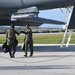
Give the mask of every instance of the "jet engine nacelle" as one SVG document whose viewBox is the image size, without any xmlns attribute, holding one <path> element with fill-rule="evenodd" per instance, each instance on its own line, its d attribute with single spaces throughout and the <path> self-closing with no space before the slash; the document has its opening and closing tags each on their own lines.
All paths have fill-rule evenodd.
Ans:
<svg viewBox="0 0 75 75">
<path fill-rule="evenodd" d="M 11 17 L 11 18 L 16 19 L 23 18 L 27 18 L 38 17 L 38 14 L 22 14 L 14 15 L 14 13 Z"/>
<path fill-rule="evenodd" d="M 38 17 L 38 15 L 39 11 L 38 11 L 37 7 L 30 7 L 32 8 L 28 8 L 19 10 L 14 14 L 12 14 L 11 19 L 11 20 L 18 19 L 31 18 Z"/>
</svg>

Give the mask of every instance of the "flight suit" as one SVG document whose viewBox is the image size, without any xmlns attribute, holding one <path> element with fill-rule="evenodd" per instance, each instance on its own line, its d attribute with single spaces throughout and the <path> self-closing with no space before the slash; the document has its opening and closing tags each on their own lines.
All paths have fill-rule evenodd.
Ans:
<svg viewBox="0 0 75 75">
<path fill-rule="evenodd" d="M 33 54 L 33 41 L 32 34 L 32 30 L 29 28 L 30 29 L 20 32 L 25 34 L 24 42 L 25 44 L 25 56 L 27 56 L 28 46 L 29 44 L 30 52 L 30 56 L 34 55 Z"/>
<path fill-rule="evenodd" d="M 16 36 L 15 34 L 19 35 L 19 34 L 16 30 L 12 29 L 11 29 L 7 31 L 6 35 L 7 41 L 7 45 L 9 45 L 9 54 L 11 58 L 14 58 L 14 55 L 16 51 L 16 46 L 15 42 Z"/>
</svg>

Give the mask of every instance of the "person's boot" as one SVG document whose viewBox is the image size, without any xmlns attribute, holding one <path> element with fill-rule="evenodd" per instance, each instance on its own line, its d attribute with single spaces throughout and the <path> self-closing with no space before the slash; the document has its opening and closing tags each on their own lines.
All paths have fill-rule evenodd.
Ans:
<svg viewBox="0 0 75 75">
<path fill-rule="evenodd" d="M 10 58 L 12 58 L 12 54 L 10 52 Z"/>
<path fill-rule="evenodd" d="M 26 51 L 24 57 L 27 57 L 27 53 Z"/>
<path fill-rule="evenodd" d="M 10 58 L 12 58 L 12 55 L 10 55 Z"/>
<path fill-rule="evenodd" d="M 29 57 L 33 56 L 34 55 L 30 54 Z"/>
<path fill-rule="evenodd" d="M 27 55 L 24 55 L 24 57 L 27 57 Z"/>
<path fill-rule="evenodd" d="M 12 54 L 12 58 L 15 58 L 14 54 Z"/>
</svg>

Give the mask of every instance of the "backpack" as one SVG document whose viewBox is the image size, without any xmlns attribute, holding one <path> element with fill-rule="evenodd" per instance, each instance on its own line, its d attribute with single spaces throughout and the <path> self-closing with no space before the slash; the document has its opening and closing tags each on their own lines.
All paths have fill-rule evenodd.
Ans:
<svg viewBox="0 0 75 75">
<path fill-rule="evenodd" d="M 9 52 L 9 47 L 6 42 L 2 45 L 3 52 L 5 53 Z"/>
</svg>

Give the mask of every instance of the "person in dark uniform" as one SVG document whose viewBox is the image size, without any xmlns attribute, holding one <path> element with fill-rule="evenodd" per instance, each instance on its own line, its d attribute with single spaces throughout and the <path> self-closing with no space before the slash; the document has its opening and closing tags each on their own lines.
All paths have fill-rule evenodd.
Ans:
<svg viewBox="0 0 75 75">
<path fill-rule="evenodd" d="M 30 56 L 33 56 L 33 43 L 32 32 L 31 27 L 30 29 L 29 24 L 27 24 L 26 27 L 25 31 L 20 31 L 20 33 L 24 33 L 25 35 L 24 41 L 25 45 L 24 52 L 25 50 L 25 55 L 23 55 L 27 57 L 28 46 L 29 44 L 30 50 Z"/>
<path fill-rule="evenodd" d="M 16 45 L 15 41 L 16 39 L 16 35 L 15 34 L 19 35 L 21 33 L 18 33 L 14 28 L 16 27 L 12 24 L 9 30 L 7 31 L 6 36 L 7 44 L 9 47 L 9 52 L 10 58 L 14 58 L 15 56 L 14 57 L 16 50 Z"/>
</svg>

